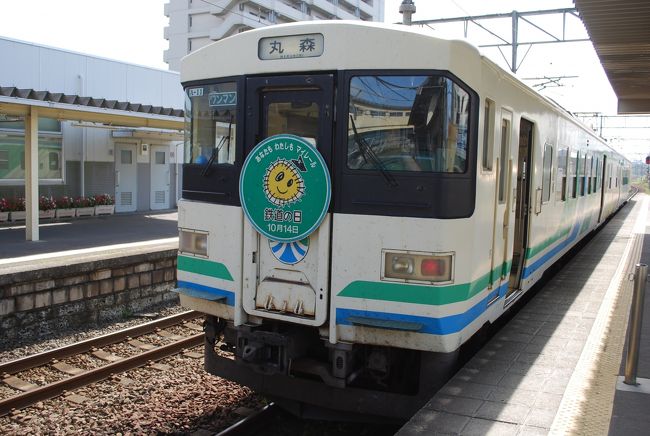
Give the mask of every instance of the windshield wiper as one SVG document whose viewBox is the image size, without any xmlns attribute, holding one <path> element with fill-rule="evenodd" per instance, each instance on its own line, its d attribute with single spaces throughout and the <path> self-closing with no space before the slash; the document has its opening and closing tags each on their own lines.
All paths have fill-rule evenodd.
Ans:
<svg viewBox="0 0 650 436">
<path fill-rule="evenodd" d="M 217 147 L 213 148 L 212 153 L 209 159 L 201 173 L 201 177 L 205 177 L 209 176 L 211 167 L 218 154 L 225 144 L 228 148 L 230 145 L 230 139 L 232 126 L 234 118 L 232 115 L 229 122 L 227 136 L 222 137 Z"/>
<path fill-rule="evenodd" d="M 366 163 L 369 161 L 378 169 L 388 184 L 392 187 L 397 187 L 398 183 L 392 174 L 386 168 L 383 162 L 366 142 L 358 133 L 354 119 L 352 115 L 350 115 L 351 127 L 352 125 L 354 140 L 358 147 Z"/>
</svg>

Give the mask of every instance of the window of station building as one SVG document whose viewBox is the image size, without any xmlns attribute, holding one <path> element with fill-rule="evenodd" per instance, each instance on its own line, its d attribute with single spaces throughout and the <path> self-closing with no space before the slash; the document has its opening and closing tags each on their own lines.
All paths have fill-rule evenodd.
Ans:
<svg viewBox="0 0 650 436">
<path fill-rule="evenodd" d="M 49 155 L 49 167 L 48 167 L 50 171 L 55 171 L 59 169 L 59 153 L 55 152 L 50 152 Z"/>
<path fill-rule="evenodd" d="M 238 98 L 237 85 L 234 81 L 196 87 L 191 87 L 186 90 L 185 109 L 186 118 L 185 135 L 185 151 L 184 162 L 188 164 L 205 164 L 211 160 L 215 164 L 233 165 L 235 163 L 236 151 L 237 106 Z"/>
<path fill-rule="evenodd" d="M 567 191 L 567 176 L 568 158 L 569 154 L 568 152 L 568 148 L 564 147 L 558 149 L 558 158 L 556 182 L 559 189 L 556 188 L 556 201 L 566 201 Z"/>
<path fill-rule="evenodd" d="M 470 94 L 449 78 L 436 75 L 393 76 L 389 75 L 376 76 L 354 76 L 350 82 L 350 94 L 348 124 L 348 168 L 354 170 L 460 173 L 466 172 L 468 155 L 468 132 L 470 108 Z M 390 116 L 399 112 L 400 116 Z"/>
<path fill-rule="evenodd" d="M 549 144 L 545 144 L 544 151 L 543 161 L 542 188 L 542 201 L 546 203 L 550 201 L 551 189 L 552 166 L 553 160 L 553 146 Z"/>
<path fill-rule="evenodd" d="M 8 170 L 9 168 L 9 155 L 8 150 L 0 150 L 0 170 Z"/>
<path fill-rule="evenodd" d="M 495 105 L 493 101 L 487 98 L 485 102 L 484 113 L 483 140 L 482 155 L 482 167 L 484 171 L 492 171 L 493 167 L 494 151 L 494 132 L 495 110 Z M 500 164 L 503 171 L 503 163 Z"/>
<path fill-rule="evenodd" d="M 0 120 L 0 185 L 13 185 L 22 183 L 25 178 L 25 143 L 24 122 L 17 120 Z M 60 123 L 57 119 L 39 118 L 38 133 L 38 150 L 37 163 L 39 182 L 43 184 L 54 184 L 61 183 L 64 177 L 63 164 L 63 142 Z"/>
<path fill-rule="evenodd" d="M 166 163 L 165 160 L 166 152 L 156 151 L 154 156 L 155 162 L 155 164 L 159 165 L 163 165 Z"/>
</svg>

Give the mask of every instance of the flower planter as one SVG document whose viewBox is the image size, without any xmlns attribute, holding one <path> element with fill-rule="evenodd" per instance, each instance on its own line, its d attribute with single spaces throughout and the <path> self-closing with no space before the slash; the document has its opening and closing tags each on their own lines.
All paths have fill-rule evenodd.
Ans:
<svg viewBox="0 0 650 436">
<path fill-rule="evenodd" d="M 55 213 L 55 217 L 58 219 L 63 218 L 68 218 L 75 217 L 76 213 L 76 209 L 72 208 L 67 208 L 69 209 L 56 209 Z"/>
<path fill-rule="evenodd" d="M 55 214 L 55 210 L 53 209 L 45 211 L 41 210 L 39 212 L 39 219 L 50 219 L 54 218 Z"/>
<path fill-rule="evenodd" d="M 0 222 L 7 222 L 9 219 L 9 212 L 0 212 Z"/>
<path fill-rule="evenodd" d="M 94 207 L 78 207 L 80 208 L 76 208 L 76 215 L 77 217 L 88 216 L 93 216 L 94 214 Z"/>
<path fill-rule="evenodd" d="M 11 212 L 10 213 L 10 221 L 14 222 L 17 221 L 25 221 L 26 217 L 26 212 L 24 211 L 13 211 Z"/>
<path fill-rule="evenodd" d="M 114 205 L 99 205 L 95 206 L 95 215 L 110 215 L 114 214 Z"/>
</svg>

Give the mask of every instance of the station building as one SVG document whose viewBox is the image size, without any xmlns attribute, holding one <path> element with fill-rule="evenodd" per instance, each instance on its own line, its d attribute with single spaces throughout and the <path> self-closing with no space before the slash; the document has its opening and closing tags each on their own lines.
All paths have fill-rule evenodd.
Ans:
<svg viewBox="0 0 650 436">
<path fill-rule="evenodd" d="M 20 101 L 40 105 L 42 109 L 61 106 L 92 110 L 99 115 L 106 113 L 106 122 L 87 122 L 69 115 L 53 118 L 44 115 L 38 118 L 38 194 L 48 196 L 87 196 L 107 193 L 115 196 L 115 212 L 127 212 L 174 208 L 179 194 L 179 171 L 183 142 L 182 130 L 141 127 L 126 127 L 111 120 L 109 113 L 123 112 L 134 118 L 158 113 L 160 118 L 170 115 L 181 121 L 184 98 L 178 73 L 146 67 L 0 37 L 0 58 L 7 60 L 0 69 L 0 198 L 25 197 L 25 117 L 10 114 L 2 109 L 2 105 Z"/>
</svg>

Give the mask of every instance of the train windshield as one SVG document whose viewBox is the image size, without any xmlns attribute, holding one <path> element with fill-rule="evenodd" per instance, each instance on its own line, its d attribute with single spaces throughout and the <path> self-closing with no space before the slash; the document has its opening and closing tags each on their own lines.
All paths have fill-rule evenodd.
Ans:
<svg viewBox="0 0 650 436">
<path fill-rule="evenodd" d="M 432 75 L 393 76 L 389 75 L 367 75 L 351 77 L 349 101 L 347 167 L 353 170 L 365 170 L 456 173 L 463 173 L 467 170 L 468 148 L 469 94 L 447 77 Z"/>
<path fill-rule="evenodd" d="M 204 164 L 234 164 L 236 153 L 237 99 L 237 87 L 235 82 L 228 82 L 187 89 L 185 111 L 187 118 L 186 131 L 185 163 Z"/>
</svg>

